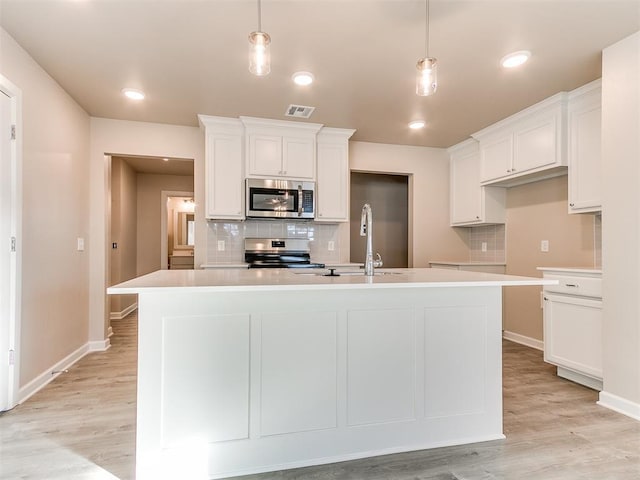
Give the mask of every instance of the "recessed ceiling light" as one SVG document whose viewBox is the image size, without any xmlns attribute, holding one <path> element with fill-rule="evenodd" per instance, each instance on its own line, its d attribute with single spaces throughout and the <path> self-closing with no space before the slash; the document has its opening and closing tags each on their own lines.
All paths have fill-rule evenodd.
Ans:
<svg viewBox="0 0 640 480">
<path fill-rule="evenodd" d="M 309 85 L 314 82 L 314 77 L 312 73 L 304 71 L 299 72 L 295 72 L 292 76 L 293 81 L 298 85 L 305 86 Z"/>
<path fill-rule="evenodd" d="M 409 123 L 408 125 L 410 129 L 417 130 L 425 127 L 425 121 L 421 120 L 417 120 Z"/>
<path fill-rule="evenodd" d="M 141 100 L 145 98 L 145 96 L 143 92 L 139 90 L 128 88 L 123 88 L 122 93 L 128 98 L 134 100 Z"/>
<path fill-rule="evenodd" d="M 531 52 L 527 51 L 518 51 L 509 54 L 502 58 L 500 64 L 505 68 L 513 68 L 521 65 L 525 63 L 531 56 Z"/>
</svg>

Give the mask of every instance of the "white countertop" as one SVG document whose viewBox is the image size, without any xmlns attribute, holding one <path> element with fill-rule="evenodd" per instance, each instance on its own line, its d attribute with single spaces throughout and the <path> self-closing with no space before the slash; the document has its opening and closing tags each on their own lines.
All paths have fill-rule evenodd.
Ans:
<svg viewBox="0 0 640 480">
<path fill-rule="evenodd" d="M 458 266 L 504 266 L 507 264 L 504 262 L 467 262 L 445 261 L 430 261 L 429 264 L 453 265 Z"/>
<path fill-rule="evenodd" d="M 353 269 L 343 270 L 340 276 L 329 277 L 322 274 L 329 271 L 325 269 L 222 269 L 200 270 L 160 270 L 122 283 L 108 288 L 107 293 L 114 294 L 149 293 L 154 292 L 173 293 L 189 291 L 211 292 L 230 291 L 309 290 L 337 289 L 376 288 L 454 287 L 545 285 L 557 284 L 556 280 L 537 278 L 441 269 L 422 268 L 418 269 L 377 269 L 374 277 L 366 277 L 362 271 Z"/>
<path fill-rule="evenodd" d="M 542 271 L 553 272 L 551 271 L 566 273 L 574 273 L 595 274 L 602 274 L 602 269 L 579 267 L 537 267 L 537 270 Z"/>
</svg>

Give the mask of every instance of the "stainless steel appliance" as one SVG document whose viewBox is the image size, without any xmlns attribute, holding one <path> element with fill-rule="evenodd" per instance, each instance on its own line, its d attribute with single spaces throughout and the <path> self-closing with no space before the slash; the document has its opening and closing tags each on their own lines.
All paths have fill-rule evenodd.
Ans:
<svg viewBox="0 0 640 480">
<path fill-rule="evenodd" d="M 288 180 L 246 179 L 246 216 L 250 218 L 279 218 L 302 219 L 313 219 L 315 215 L 315 182 Z"/>
<path fill-rule="evenodd" d="M 245 238 L 245 261 L 249 264 L 249 268 L 325 268 L 324 264 L 311 262 L 309 244 L 309 240 L 305 239 L 293 239 Z"/>
</svg>

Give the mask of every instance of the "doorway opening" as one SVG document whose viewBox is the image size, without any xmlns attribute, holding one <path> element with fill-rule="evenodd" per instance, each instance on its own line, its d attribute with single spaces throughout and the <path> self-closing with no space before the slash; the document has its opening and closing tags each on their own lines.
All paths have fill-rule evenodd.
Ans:
<svg viewBox="0 0 640 480">
<path fill-rule="evenodd" d="M 167 200 L 171 194 L 191 198 L 192 211 L 196 209 L 193 202 L 194 182 L 194 159 L 169 158 L 125 155 L 111 155 L 110 212 L 110 239 L 107 246 L 109 262 L 109 286 L 155 271 L 168 268 L 168 245 L 167 224 L 173 226 L 173 221 L 168 222 Z M 137 308 L 137 295 L 115 295 L 109 297 L 110 319 L 122 319 Z M 193 246 L 190 251 L 192 260 Z M 195 224 L 192 231 L 195 235 Z"/>
<path fill-rule="evenodd" d="M 372 237 L 374 253 L 379 252 L 386 268 L 407 268 L 409 264 L 409 178 L 405 175 L 400 175 L 373 173 L 351 172 L 350 221 L 350 261 L 356 263 L 364 263 L 366 247 L 365 237 L 360 237 L 360 224 L 362 207 L 366 202 L 371 206 L 373 214 L 373 222 Z"/>
</svg>

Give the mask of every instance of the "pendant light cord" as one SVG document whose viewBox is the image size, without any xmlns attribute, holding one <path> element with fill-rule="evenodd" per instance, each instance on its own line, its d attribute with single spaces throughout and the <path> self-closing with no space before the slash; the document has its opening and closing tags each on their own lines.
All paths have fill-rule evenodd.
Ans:
<svg viewBox="0 0 640 480">
<path fill-rule="evenodd" d="M 429 4 L 429 0 L 425 0 L 425 17 L 426 21 L 425 34 L 425 58 L 429 58 Z"/>
<path fill-rule="evenodd" d="M 257 0 L 258 8 L 258 31 L 261 32 L 262 32 L 261 23 L 261 0 Z"/>
</svg>

